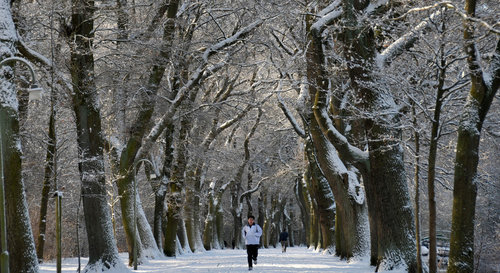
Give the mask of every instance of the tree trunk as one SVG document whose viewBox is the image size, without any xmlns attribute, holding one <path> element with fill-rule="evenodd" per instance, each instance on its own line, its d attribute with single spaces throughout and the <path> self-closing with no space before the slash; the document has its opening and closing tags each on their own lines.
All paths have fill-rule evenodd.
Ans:
<svg viewBox="0 0 500 273">
<path fill-rule="evenodd" d="M 286 228 L 289 234 L 289 245 L 290 247 L 294 247 L 295 243 L 295 239 L 293 229 L 293 222 L 292 224 L 295 215 L 294 214 L 291 210 L 289 213 L 290 220 L 287 224 L 287 228 Z M 292 201 L 292 200 L 293 199 L 289 200 Z M 292 204 L 291 201 L 290 203 Z"/>
<path fill-rule="evenodd" d="M 188 239 L 189 246 L 192 252 L 196 252 L 195 239 L 195 232 L 194 221 L 195 223 L 194 214 L 194 191 L 193 189 L 189 189 L 190 185 L 189 185 L 187 186 L 186 187 L 185 194 L 185 198 L 183 211 L 184 219 L 186 227 L 186 231 Z M 187 182 L 191 179 L 186 178 Z"/>
<path fill-rule="evenodd" d="M 315 159 L 321 168 L 322 174 L 327 183 L 323 188 L 329 187 L 333 193 L 332 200 L 335 196 L 335 211 L 332 215 L 337 218 L 327 221 L 332 225 L 330 229 L 335 231 L 335 240 L 331 238 L 333 231 L 329 233 L 322 231 L 322 239 L 336 244 L 335 253 L 342 258 L 349 258 L 355 255 L 362 256 L 368 243 L 365 236 L 367 225 L 365 196 L 356 173 L 347 169 L 352 163 L 344 159 L 349 157 L 349 151 L 341 150 L 336 150 L 326 137 L 330 132 L 333 123 L 326 113 L 328 105 L 326 95 L 329 90 L 329 82 L 325 65 L 326 60 L 323 51 L 323 44 L 321 36 L 311 25 L 313 19 L 309 15 L 306 19 L 308 31 L 307 66 L 307 73 L 309 98 L 313 113 L 305 113 L 310 116 L 305 123 L 309 125 L 309 129 L 315 152 L 315 157 L 309 156 L 311 160 Z M 334 156 L 338 153 L 340 154 L 340 158 Z M 324 222 L 320 214 L 320 222 Z"/>
<path fill-rule="evenodd" d="M 71 70 L 73 89 L 73 109 L 76 117 L 77 139 L 80 159 L 79 168 L 82 184 L 82 190 L 85 223 L 88 236 L 89 252 L 89 261 L 85 270 L 95 269 L 100 272 L 110 268 L 121 268 L 125 269 L 119 258 L 114 239 L 109 208 L 107 202 L 106 194 L 104 160 L 103 150 L 104 144 L 102 135 L 100 109 L 98 107 L 97 91 L 94 80 L 94 60 L 92 51 L 94 6 L 94 2 L 88 1 L 73 0 L 73 7 L 72 24 L 75 28 L 72 35 L 71 54 Z"/>
<path fill-rule="evenodd" d="M 268 210 L 267 212 L 268 205 L 268 201 L 267 194 L 265 191 L 261 191 L 260 196 L 260 200 L 262 205 L 260 208 L 258 222 L 261 227 L 262 227 L 263 231 L 261 238 L 261 243 L 264 248 L 268 248 L 269 246 L 269 229 Z"/>
<path fill-rule="evenodd" d="M 174 150 L 173 145 L 174 139 L 174 124 L 169 124 L 171 125 L 167 125 L 165 130 L 164 161 L 162 171 L 162 179 L 158 187 L 155 191 L 155 210 L 154 231 L 154 235 L 159 249 L 163 249 L 162 236 L 163 224 L 165 213 L 165 199 L 167 192 L 167 185 L 170 180 L 173 158 L 174 160 Z"/>
<path fill-rule="evenodd" d="M 315 200 L 313 199 L 310 204 L 312 213 L 311 214 L 310 230 L 309 239 L 311 243 L 310 247 L 314 249 L 318 249 L 320 245 L 320 241 L 321 239 L 319 231 L 319 222 L 318 217 L 317 206 Z"/>
<path fill-rule="evenodd" d="M 42 190 L 42 195 L 40 203 L 39 228 L 38 233 L 37 255 L 39 263 L 43 262 L 44 245 L 45 241 L 46 233 L 47 208 L 49 199 L 49 195 L 51 184 L 51 180 L 54 174 L 55 173 L 53 169 L 55 164 L 56 143 L 55 120 L 55 108 L 54 101 L 55 99 L 54 94 L 51 94 L 51 113 L 49 119 L 49 125 L 48 140 L 45 164 L 44 174 L 44 178 Z"/>
<path fill-rule="evenodd" d="M 165 203 L 166 189 L 161 191 L 155 192 L 155 199 L 154 218 L 153 233 L 158 249 L 163 249 L 162 236 L 162 226 L 163 218 L 165 210 Z"/>
<path fill-rule="evenodd" d="M 155 258 L 159 256 L 159 251 L 150 225 L 147 219 L 143 209 L 139 194 L 137 194 L 137 199 L 136 203 L 138 207 L 137 208 L 137 226 L 139 235 L 139 239 L 142 241 L 143 250 L 145 253 L 145 257 Z"/>
<path fill-rule="evenodd" d="M 298 204 L 301 211 L 301 215 L 300 220 L 301 218 L 304 229 L 304 234 L 309 234 L 310 222 L 311 217 L 310 214 L 309 210 L 309 206 L 307 205 L 306 190 L 303 185 L 301 176 L 296 177 L 295 190 L 295 194 L 297 201 Z M 305 236 L 305 243 L 308 248 L 310 244 L 310 243 L 307 236 Z"/>
<path fill-rule="evenodd" d="M 252 188 L 253 183 L 252 182 L 252 175 L 253 169 L 250 165 L 247 171 L 247 191 L 250 191 Z M 253 208 L 251 202 L 251 195 L 247 195 L 245 199 L 246 201 L 248 212 L 247 214 L 250 215 L 254 215 L 253 210 Z"/>
<path fill-rule="evenodd" d="M 33 235 L 31 229 L 27 204 L 24 194 L 25 190 L 21 174 L 21 159 L 22 153 L 18 145 L 20 141 L 19 136 L 19 127 L 18 116 L 16 109 L 12 108 L 2 99 L 6 98 L 2 96 L 0 103 L 0 120 L 1 134 L 0 138 L 2 171 L 1 178 L 4 184 L 6 217 L 7 221 L 8 241 L 7 249 L 2 249 L 3 253 L 8 251 L 9 257 L 9 264 L 10 272 L 38 272 L 38 264 L 36 255 Z M 3 91 L 7 91 L 9 95 L 15 98 L 15 87 L 11 82 L 0 76 L 3 83 Z M 1 71 L 0 75 L 4 75 L 4 68 L 0 68 Z"/>
<path fill-rule="evenodd" d="M 278 230 L 278 223 L 280 216 L 276 216 L 279 214 L 279 203 L 278 198 L 275 193 L 273 193 L 271 199 L 271 207 L 270 214 L 271 216 L 269 220 L 270 220 L 269 227 L 270 228 L 269 233 L 269 244 L 273 246 L 273 248 L 276 248 L 276 245 L 278 240 L 277 236 Z"/>
<path fill-rule="evenodd" d="M 319 215 L 318 216 L 321 234 L 321 241 L 320 248 L 326 250 L 334 247 L 335 241 L 334 233 L 335 227 L 335 201 L 329 184 L 320 169 L 316 160 L 319 156 L 319 154 L 313 151 L 313 145 L 312 141 L 307 141 L 305 149 L 308 162 L 308 167 L 311 174 L 311 186 L 314 198 L 317 202 Z M 315 121 L 311 122 L 315 124 Z"/>
<path fill-rule="evenodd" d="M 89 243 L 89 262 L 86 268 L 90 268 L 98 264 L 107 264 L 114 266 L 120 263 L 114 242 L 111 223 L 104 219 L 111 219 L 106 200 L 103 157 L 102 151 L 103 143 L 101 135 L 100 116 L 99 110 L 94 108 L 92 95 L 82 93 L 86 91 L 94 92 L 96 91 L 84 90 L 80 89 L 74 96 L 74 109 L 76 117 L 78 140 L 80 155 L 83 162 L 79 163 L 79 167 L 82 183 L 82 190 L 85 220 Z M 79 82 L 84 75 L 75 75 L 80 73 L 74 70 L 73 75 L 73 83 L 78 82 L 74 86 L 77 88 L 86 84 Z M 85 56 L 82 56 L 78 53 L 74 53 L 72 59 L 76 65 L 77 62 L 85 64 Z"/>
<path fill-rule="evenodd" d="M 416 251 L 417 261 L 417 273 L 422 273 L 423 271 L 421 253 L 421 242 L 420 244 L 421 239 L 420 216 L 420 135 L 417 129 L 414 133 L 415 141 L 415 172 L 414 176 L 415 188 L 415 217 L 416 237 L 417 253 Z M 415 105 L 412 105 L 413 120 L 413 124 L 416 129 L 418 124 L 415 110 Z"/>
<path fill-rule="evenodd" d="M 427 176 L 429 217 L 429 273 L 437 273 L 437 250 L 436 227 L 436 211 L 435 188 L 435 173 L 437 153 L 440 125 L 440 117 L 444 92 L 445 92 L 444 87 L 446 72 L 446 64 L 444 48 L 444 44 L 441 42 L 439 54 L 440 62 L 438 77 L 438 82 L 434 114 L 432 121 L 431 136 L 430 141 L 428 163 L 428 172 Z M 444 32 L 444 25 L 443 30 Z"/>
<path fill-rule="evenodd" d="M 217 199 L 216 200 L 216 206 L 215 210 L 216 216 L 215 222 L 216 230 L 217 237 L 219 241 L 219 246 L 220 244 L 222 250 L 226 247 L 226 242 L 223 235 L 224 233 L 224 219 L 223 215 L 224 212 L 222 208 L 221 202 L 221 198 Z"/>
<path fill-rule="evenodd" d="M 375 225 L 369 228 L 376 228 L 377 241 L 372 243 L 377 245 L 377 253 L 371 256 L 379 257 L 378 265 L 384 264 L 385 268 L 394 268 L 402 265 L 410 272 L 416 272 L 416 251 L 414 217 L 406 181 L 402 147 L 400 141 L 401 130 L 392 127 L 399 122 L 397 114 L 385 116 L 384 120 L 370 119 L 365 119 L 365 129 L 368 140 L 369 157 L 370 167 L 366 182 L 372 185 L 365 183 L 369 208 L 376 208 L 377 212 L 369 209 L 369 213 L 377 213 L 370 216 Z M 394 113 L 392 98 L 369 84 L 378 81 L 372 74 L 375 56 L 375 40 L 373 30 L 369 27 L 359 24 L 357 13 L 359 7 L 352 0 L 344 1 L 345 30 L 342 35 L 348 66 L 348 73 L 357 97 L 361 102 L 359 106 L 367 113 Z"/>
<path fill-rule="evenodd" d="M 157 61 L 153 63 L 150 69 L 148 80 L 145 87 L 140 93 L 141 105 L 140 110 L 131 126 L 129 138 L 125 148 L 120 155 L 119 164 L 119 178 L 117 182 L 118 187 L 118 191 L 121 197 L 120 201 L 122 212 L 122 218 L 126 236 L 129 255 L 129 263 L 131 263 L 133 258 L 133 242 L 141 240 L 136 235 L 133 226 L 134 219 L 132 213 L 134 210 L 133 178 L 137 174 L 131 173 L 135 165 L 142 158 L 137 158 L 137 154 L 142 144 L 143 139 L 154 111 L 157 93 L 164 75 L 166 66 L 171 56 L 171 50 L 175 28 L 175 20 L 178 7 L 180 1 L 171 1 L 167 13 L 167 19 L 164 25 L 162 41 L 161 47 L 157 56 Z M 143 243 L 138 245 L 139 261 L 144 260 L 143 254 L 146 253 L 152 257 L 158 256 L 159 251 L 156 245 L 151 245 L 150 242 L 155 240 L 152 232 L 143 232 L 144 239 Z M 125 35 L 126 23 L 125 18 L 119 18 L 119 22 L 120 35 Z M 143 220 L 141 230 L 146 231 L 147 227 Z M 142 247 L 150 248 L 146 252 L 142 251 Z M 124 3 L 119 2 L 119 7 L 123 8 Z M 139 211 L 137 215 L 142 215 L 143 211 Z"/>
<path fill-rule="evenodd" d="M 181 216 L 179 220 L 179 222 L 177 226 L 177 238 L 178 244 L 177 244 L 179 248 L 176 249 L 176 253 L 179 254 L 186 253 L 192 253 L 190 247 L 189 248 L 188 238 L 185 226 L 185 224 L 183 216 Z"/>
<path fill-rule="evenodd" d="M 318 212 L 317 205 L 312 193 L 311 185 L 311 181 L 312 177 L 309 167 L 304 174 L 304 181 L 303 179 L 304 187 L 304 193 L 307 195 L 304 198 L 308 207 L 309 207 L 308 211 L 310 212 L 309 231 L 306 235 L 308 239 L 309 243 L 309 248 L 313 247 L 315 250 L 319 246 L 319 242 L 320 238 L 318 232 Z"/>
<path fill-rule="evenodd" d="M 16 87 L 13 81 L 13 70 L 8 66 L 3 64 L 0 69 L 0 176 L 3 186 L 2 192 L 5 203 L 0 205 L 6 217 L 2 220 L 2 233 L 0 237 L 2 244 L 1 248 L 3 262 L 8 263 L 11 272 L 38 272 L 38 263 L 36 255 L 34 240 L 31 228 L 28 209 L 25 197 L 25 190 L 22 178 L 22 154 L 19 135 L 19 113 Z M 16 31 L 11 12 L 11 1 L 0 0 L 0 10 L 2 14 L 0 21 L 0 62 L 15 54 L 14 45 L 17 40 Z M 6 254 L 10 254 L 7 260 Z M 3 244 L 7 241 L 7 245 Z"/>
<path fill-rule="evenodd" d="M 21 160 L 22 154 L 19 136 L 19 116 L 17 111 L 17 107 L 13 107 L 12 102 L 13 100 L 17 102 L 15 85 L 9 80 L 4 77 L 7 73 L 12 74 L 6 71 L 8 67 L 4 66 L 0 68 L 0 80 L 2 83 L 2 94 L 0 97 L 0 126 L 1 172 L 0 177 L 4 186 L 5 200 L 5 206 L 1 209 L 5 209 L 7 224 L 6 229 L 8 232 L 8 242 L 7 249 L 2 249 L 1 251 L 9 254 L 9 264 L 10 272 L 38 272 L 38 264 L 36 255 L 33 235 L 31 229 L 27 204 L 24 193 L 25 191 L 21 173 Z M 0 1 L 0 10 L 10 10 L 9 1 Z M 0 19 L 0 26 L 8 26 L 9 21 L 14 26 L 10 17 Z M 0 49 L 8 49 L 12 44 L 8 45 L 6 40 L 0 44 Z M 14 38 L 7 36 L 3 28 L 0 28 L 0 35 L 5 35 L 1 37 Z M 2 59 L 9 56 L 1 55 L 0 59 Z M 2 51 L 6 53 L 10 51 Z"/>
<path fill-rule="evenodd" d="M 198 162 L 195 166 L 190 166 L 190 169 L 187 173 L 186 180 L 189 186 L 189 189 L 186 189 L 186 199 L 184 207 L 186 227 L 190 247 L 193 252 L 203 250 L 203 246 L 202 241 L 200 232 L 201 228 L 200 227 L 200 209 L 201 179 L 202 163 Z"/>
<path fill-rule="evenodd" d="M 209 193 L 207 198 L 208 200 L 208 213 L 205 220 L 205 224 L 203 236 L 203 245 L 206 250 L 211 250 L 213 246 L 214 241 L 217 240 L 216 235 L 214 237 L 214 225 L 215 211 L 214 196 L 213 189 L 211 189 Z"/>
<path fill-rule="evenodd" d="M 477 187 L 476 180 L 479 150 L 479 144 L 481 125 L 482 121 L 471 125 L 470 116 L 465 115 L 459 127 L 455 164 L 453 197 L 452 226 L 450 244 L 450 261 L 447 273 L 458 273 L 473 272 L 474 258 L 474 224 Z M 469 96 L 469 100 L 464 112 L 470 115 L 478 114 L 476 107 Z"/>
<path fill-rule="evenodd" d="M 169 190 L 167 193 L 167 228 L 165 236 L 164 252 L 167 256 L 172 257 L 176 255 L 176 236 L 179 222 L 181 224 L 182 210 L 185 198 L 183 193 L 185 186 L 185 174 L 187 162 L 186 156 L 187 148 L 186 138 L 188 133 L 188 128 L 181 122 L 179 135 L 176 142 L 177 152 L 177 157 L 175 163 L 172 167 L 171 180 L 168 186 Z"/>
<path fill-rule="evenodd" d="M 173 182 L 174 180 L 169 184 L 169 191 L 167 194 L 167 223 L 164 234 L 164 254 L 169 257 L 176 257 L 176 247 L 177 229 L 180 222 L 181 224 L 181 219 L 182 215 L 181 212 L 183 200 L 182 195 L 182 185 L 180 181 Z"/>
<path fill-rule="evenodd" d="M 134 184 L 130 182 L 135 178 L 129 177 L 134 174 L 129 175 L 128 173 L 122 173 L 117 180 L 118 193 L 120 197 L 120 205 L 122 213 L 122 220 L 123 228 L 126 236 L 127 247 L 129 255 L 129 260 L 128 265 L 132 266 L 134 262 L 134 240 L 136 241 L 137 253 L 137 264 L 142 264 L 145 257 L 143 251 L 142 243 L 139 237 L 136 227 L 137 215 L 133 215 L 135 210 L 139 214 L 144 212 L 139 212 L 139 209 L 136 210 L 134 208 Z M 123 212 L 128 211 L 125 213 Z"/>
<path fill-rule="evenodd" d="M 242 226 L 243 222 L 242 221 L 241 209 L 239 208 L 240 204 L 239 202 L 240 186 L 239 181 L 234 181 L 231 186 L 231 213 L 233 217 L 233 243 L 232 241 L 233 248 L 242 249 L 244 244 L 241 234 Z"/>
<path fill-rule="evenodd" d="M 477 169 L 479 158 L 479 148 L 481 131 L 483 123 L 500 84 L 500 40 L 497 40 L 496 48 L 490 66 L 492 71 L 488 73 L 489 80 L 485 80 L 485 76 L 479 65 L 480 61 L 476 46 L 472 21 L 464 20 L 464 28 L 465 51 L 471 77 L 471 88 L 464 107 L 458 129 L 458 136 L 455 161 L 451 236 L 450 241 L 450 251 L 448 273 L 457 273 L 474 272 L 474 225 L 478 178 Z M 469 17 L 475 17 L 476 0 L 466 0 L 465 9 Z"/>
</svg>

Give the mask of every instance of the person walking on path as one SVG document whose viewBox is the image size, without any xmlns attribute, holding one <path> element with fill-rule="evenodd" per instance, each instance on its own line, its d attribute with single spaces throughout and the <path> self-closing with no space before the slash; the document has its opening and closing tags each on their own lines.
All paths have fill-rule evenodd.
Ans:
<svg viewBox="0 0 500 273">
<path fill-rule="evenodd" d="M 280 237 L 279 239 L 281 243 L 282 249 L 282 253 L 284 253 L 286 252 L 287 244 L 287 240 L 289 235 L 287 231 L 285 230 L 284 230 L 280 233 Z"/>
<path fill-rule="evenodd" d="M 242 230 L 242 235 L 244 239 L 245 237 L 245 242 L 247 250 L 247 258 L 248 262 L 249 270 L 253 270 L 252 260 L 254 264 L 257 264 L 257 260 L 259 244 L 260 238 L 262 234 L 262 229 L 255 221 L 255 217 L 251 215 L 248 218 L 248 225 L 244 226 Z"/>
</svg>

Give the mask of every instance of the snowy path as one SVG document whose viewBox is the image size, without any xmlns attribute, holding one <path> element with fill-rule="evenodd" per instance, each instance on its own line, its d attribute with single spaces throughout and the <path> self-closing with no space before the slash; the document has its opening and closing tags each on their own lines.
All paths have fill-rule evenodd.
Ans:
<svg viewBox="0 0 500 273">
<path fill-rule="evenodd" d="M 375 270 L 369 267 L 367 262 L 362 261 L 347 263 L 333 256 L 319 253 L 309 250 L 304 247 L 296 247 L 287 249 L 287 253 L 281 253 L 281 248 L 259 249 L 258 264 L 254 266 L 253 272 L 333 272 L 358 273 L 370 273 Z M 165 258 L 149 261 L 145 264 L 139 266 L 137 271 L 131 272 L 156 272 L 154 273 L 166 272 L 248 272 L 245 250 L 234 250 L 213 250 L 202 253 L 186 254 L 180 256 L 176 258 Z M 63 272 L 76 272 L 77 264 L 77 259 L 71 258 L 63 260 Z M 51 273 L 56 272 L 55 263 L 45 263 L 40 266 L 41 273 Z M 126 264 L 128 255 L 126 253 L 120 255 Z M 87 260 L 82 258 L 82 268 Z M 399 271 L 393 271 L 390 273 L 399 273 Z"/>
</svg>

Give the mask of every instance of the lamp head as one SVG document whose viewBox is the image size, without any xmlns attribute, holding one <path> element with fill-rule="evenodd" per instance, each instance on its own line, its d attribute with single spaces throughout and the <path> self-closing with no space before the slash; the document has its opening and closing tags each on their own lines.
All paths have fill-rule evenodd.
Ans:
<svg viewBox="0 0 500 273">
<path fill-rule="evenodd" d="M 29 101 L 36 100 L 41 100 L 43 93 L 43 89 L 37 85 L 36 84 L 32 84 L 28 90 L 29 94 Z"/>
</svg>

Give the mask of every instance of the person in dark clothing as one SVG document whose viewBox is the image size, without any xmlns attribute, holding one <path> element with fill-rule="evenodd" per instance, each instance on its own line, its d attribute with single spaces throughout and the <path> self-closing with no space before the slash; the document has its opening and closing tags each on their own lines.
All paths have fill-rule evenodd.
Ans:
<svg viewBox="0 0 500 273">
<path fill-rule="evenodd" d="M 287 231 L 285 229 L 284 231 L 280 233 L 280 237 L 279 239 L 281 243 L 282 247 L 282 253 L 286 252 L 287 244 L 287 240 L 289 235 Z"/>
<path fill-rule="evenodd" d="M 259 244 L 260 238 L 262 234 L 262 229 L 259 225 L 255 223 L 255 217 L 250 215 L 248 218 L 248 224 L 242 230 L 242 237 L 245 238 L 245 242 L 247 250 L 247 258 L 248 262 L 249 270 L 253 270 L 252 261 L 253 259 L 254 264 L 257 264 L 257 260 Z"/>
</svg>

